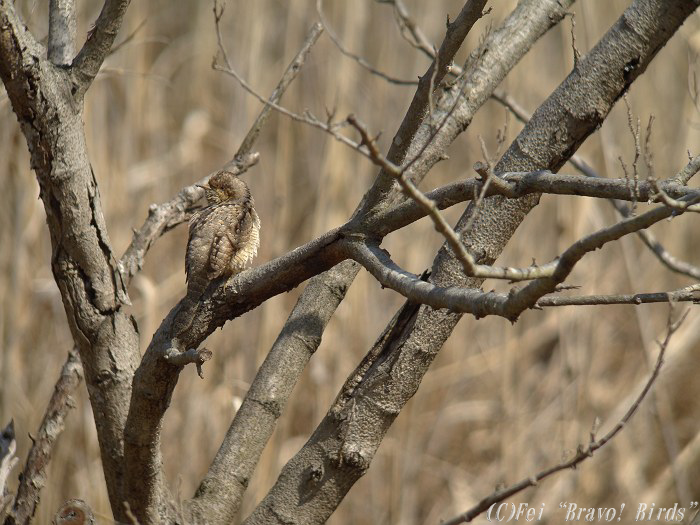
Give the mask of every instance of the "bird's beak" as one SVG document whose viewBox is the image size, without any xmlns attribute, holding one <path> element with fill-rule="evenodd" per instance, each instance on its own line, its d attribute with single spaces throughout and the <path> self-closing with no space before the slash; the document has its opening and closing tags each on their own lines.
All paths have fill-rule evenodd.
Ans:
<svg viewBox="0 0 700 525">
<path fill-rule="evenodd" d="M 208 185 L 205 185 L 195 184 L 195 186 L 201 188 L 205 190 L 209 189 Z"/>
</svg>

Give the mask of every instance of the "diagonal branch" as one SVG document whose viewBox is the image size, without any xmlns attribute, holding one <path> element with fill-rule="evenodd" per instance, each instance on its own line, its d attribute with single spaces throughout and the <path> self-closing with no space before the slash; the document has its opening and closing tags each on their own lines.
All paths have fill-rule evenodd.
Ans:
<svg viewBox="0 0 700 525">
<path fill-rule="evenodd" d="M 73 61 L 71 69 L 74 86 L 74 96 L 80 101 L 98 73 L 103 61 L 108 55 L 121 26 L 124 15 L 130 3 L 130 0 L 105 0 L 101 11 L 93 27 L 88 33 L 87 40 Z"/>
<path fill-rule="evenodd" d="M 170 202 L 149 208 L 149 216 L 140 230 L 136 232 L 133 240 L 120 262 L 119 267 L 124 280 L 128 282 L 141 267 L 144 258 L 152 243 L 161 235 L 187 218 L 190 207 L 203 196 L 200 186 L 209 176 L 198 183 L 184 189 Z M 157 474 L 147 481 L 145 491 L 142 484 L 143 480 L 136 477 L 130 479 L 127 489 L 131 495 L 131 510 L 149 519 L 156 519 L 156 514 L 163 498 L 163 487 L 159 445 L 146 443 L 136 435 L 133 420 L 141 421 L 143 414 L 133 415 L 130 411 L 131 423 L 127 421 L 126 436 L 132 447 L 126 461 L 132 460 L 144 471 L 156 470 Z M 222 168 L 237 175 L 244 172 L 257 163 L 260 155 L 251 152 L 263 126 L 267 122 L 272 106 L 277 104 L 288 87 L 300 71 L 311 49 L 323 31 L 319 24 L 313 24 L 302 47 L 289 65 L 238 149 L 233 160 Z M 196 345 L 192 349 L 178 354 L 175 349 L 166 348 L 162 358 L 176 371 L 189 363 L 195 363 L 201 377 L 201 364 L 212 356 L 207 349 L 196 350 Z M 228 59 L 222 40 L 219 23 L 223 13 L 223 6 L 220 10 L 215 2 L 214 9 L 215 22 L 219 48 L 227 64 Z M 214 502 L 208 501 L 211 508 L 202 519 L 209 522 L 211 514 L 216 514 Z M 238 504 L 229 498 L 226 504 Z M 160 432 L 152 427 L 152 431 Z"/>
<path fill-rule="evenodd" d="M 46 483 L 47 468 L 51 458 L 56 441 L 64 429 L 65 419 L 69 410 L 74 407 L 74 401 L 72 397 L 83 379 L 83 370 L 77 350 L 73 349 L 69 353 L 46 409 L 42 422 L 28 455 L 26 464 L 20 476 L 20 482 L 10 518 L 6 521 L 4 525 L 28 524 L 33 517 L 40 498 L 40 492 Z"/>
<path fill-rule="evenodd" d="M 246 521 L 246 525 L 270 522 L 295 513 L 299 520 L 311 523 L 323 522 L 352 485 L 366 471 L 387 430 L 403 407 L 416 391 L 430 364 L 459 319 L 461 315 L 423 306 L 411 315 L 402 328 L 383 340 L 377 354 L 383 357 L 357 373 L 361 376 L 351 389 L 344 388 L 333 406 L 304 447 L 286 464 L 274 487 Z M 645 69 L 655 55 L 696 7 L 683 0 L 635 0 L 623 15 L 588 55 L 579 61 L 577 67 L 540 108 L 497 165 L 496 172 L 516 170 L 559 169 L 583 141 L 598 128 L 616 101 Z M 512 200 L 495 197 L 484 199 L 484 205 L 466 241 L 481 263 L 493 262 L 527 214 L 537 204 L 537 196 Z M 462 285 L 477 289 L 480 280 L 464 278 L 461 265 L 443 248 L 434 263 L 431 281 L 441 286 Z M 460 221 L 460 226 L 470 219 L 471 208 Z M 553 7 L 541 1 L 535 3 L 537 7 Z M 297 495 L 304 497 L 304 505 L 299 507 Z M 508 35 L 518 35 L 511 26 Z M 538 8 L 528 5 L 535 13 Z"/>
<path fill-rule="evenodd" d="M 476 111 L 485 101 L 493 89 L 539 36 L 559 21 L 570 2 L 550 0 L 546 2 L 529 0 L 519 4 L 501 30 L 491 33 L 481 54 L 473 61 L 474 75 L 465 76 L 463 81 L 448 89 L 442 98 L 443 106 L 433 110 L 433 120 L 416 129 L 415 139 L 395 140 L 399 152 L 424 152 L 420 159 L 412 164 L 409 175 L 413 181 L 422 178 L 433 165 L 444 158 L 446 148 L 466 127 Z M 187 348 L 195 347 L 218 326 L 254 307 L 267 297 L 287 290 L 300 282 L 329 268 L 345 257 L 336 245 L 339 232 L 334 231 L 319 238 L 303 249 L 297 249 L 281 259 L 243 273 L 227 283 L 215 282 L 205 291 L 196 319 L 182 344 Z M 164 366 L 162 359 L 171 345 L 171 324 L 176 306 L 160 327 L 146 353 L 134 383 L 134 391 L 126 433 L 127 446 L 131 456 L 127 463 L 136 471 L 154 472 L 147 466 L 159 463 L 160 422 L 167 407 L 179 373 L 179 368 Z M 367 205 L 370 200 L 387 207 L 389 200 L 384 197 L 395 195 L 392 179 L 383 175 L 372 191 L 380 192 L 363 200 L 363 209 L 375 212 L 381 208 Z M 445 125 L 434 135 L 435 125 L 443 121 L 447 112 L 456 107 Z M 358 224 L 370 217 L 359 215 Z M 468 91 L 469 99 L 459 96 Z M 313 256 L 314 251 L 326 247 Z M 135 474 L 136 479 L 146 479 Z M 429 141 L 430 148 L 424 148 Z"/>
<path fill-rule="evenodd" d="M 642 242 L 651 250 L 661 263 L 672 271 L 688 276 L 694 279 L 700 279 L 700 268 L 675 257 L 666 250 L 650 231 L 643 230 L 637 233 Z M 492 97 L 506 107 L 520 120 L 526 124 L 532 116 L 512 97 L 501 90 L 496 90 Z M 674 177 L 666 181 L 685 185 L 700 169 L 700 155 L 697 155 Z M 574 155 L 568 160 L 571 164 L 587 177 L 604 179 L 594 170 L 578 155 Z M 629 215 L 629 209 L 617 201 L 622 197 L 610 197 L 612 205 L 623 218 Z"/>
<path fill-rule="evenodd" d="M 300 375 L 320 343 L 321 336 L 335 309 L 345 296 L 348 281 L 357 273 L 355 263 L 337 265 L 323 274 L 323 279 L 312 279 L 305 289 L 256 375 L 236 415 L 216 456 L 190 504 L 194 522 L 206 518 L 208 523 L 230 523 L 237 513 L 250 478 Z"/>
<path fill-rule="evenodd" d="M 323 32 L 323 28 L 321 24 L 316 23 L 311 27 L 301 48 L 289 65 L 283 74 L 278 84 L 268 99 L 268 103 L 275 104 L 280 100 L 287 88 L 296 77 L 300 71 L 311 49 Z M 267 121 L 272 110 L 272 105 L 266 105 L 259 114 L 240 146 L 234 158 L 250 153 L 254 144 L 258 137 L 261 130 Z M 217 22 L 216 27 L 219 49 L 224 49 L 221 39 L 220 27 Z"/>
</svg>

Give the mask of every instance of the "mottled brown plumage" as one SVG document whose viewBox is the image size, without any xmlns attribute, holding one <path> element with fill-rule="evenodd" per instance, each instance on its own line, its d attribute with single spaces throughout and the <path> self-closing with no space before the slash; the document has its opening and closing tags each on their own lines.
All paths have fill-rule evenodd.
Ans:
<svg viewBox="0 0 700 525">
<path fill-rule="evenodd" d="M 186 260 L 186 270 L 188 289 L 184 307 L 176 318 L 179 333 L 184 329 L 189 327 L 189 321 L 205 289 L 212 280 L 222 277 L 229 277 L 242 271 L 258 252 L 260 221 L 254 207 L 254 202 L 248 187 L 244 182 L 230 172 L 222 171 L 213 176 L 204 188 L 208 205 L 193 216 L 190 221 Z"/>
</svg>

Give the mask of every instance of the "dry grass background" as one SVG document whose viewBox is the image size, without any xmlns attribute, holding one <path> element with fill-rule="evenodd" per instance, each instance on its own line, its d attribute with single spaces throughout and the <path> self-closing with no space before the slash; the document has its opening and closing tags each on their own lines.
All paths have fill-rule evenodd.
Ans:
<svg viewBox="0 0 700 525">
<path fill-rule="evenodd" d="M 567 308 L 526 313 L 515 326 L 501 319 L 462 320 L 416 394 L 395 423 L 365 477 L 352 490 L 330 521 L 335 524 L 434 523 L 469 507 L 499 484 L 509 484 L 561 459 L 586 440 L 594 418 L 601 417 L 603 431 L 617 421 L 645 380 L 658 350 L 653 341 L 663 333 L 668 307 L 660 306 Z M 88 94 L 85 115 L 86 132 L 113 245 L 120 255 L 152 203 L 163 201 L 229 159 L 261 106 L 228 78 L 210 69 L 216 43 L 210 2 L 153 0 L 131 4 L 119 41 L 143 24 L 132 40 L 112 55 Z M 0 98 L 0 233 L 0 423 L 15 418 L 20 458 L 25 456 L 71 341 L 59 293 L 51 274 L 49 240 L 35 178 L 30 170 L 26 145 L 4 93 Z M 685 506 L 698 496 L 700 388 L 695 371 L 700 353 L 697 307 L 672 343 L 660 380 L 627 429 L 577 471 L 564 472 L 515 498 L 538 507 L 545 503 L 544 523 L 563 522 L 560 500 L 590 507 L 627 505 L 622 522 L 632 523 L 637 502 Z M 247 175 L 264 225 L 258 264 L 280 255 L 345 220 L 377 173 L 369 162 L 315 130 L 274 115 L 259 141 L 260 165 Z M 273 299 L 213 335 L 205 344 L 216 352 L 201 381 L 192 368 L 183 372 L 165 423 L 164 460 L 172 488 L 188 498 L 207 467 L 244 393 L 298 296 L 298 290 Z M 402 301 L 393 291 L 383 290 L 363 271 L 349 291 L 279 423 L 246 495 L 242 515 L 246 516 L 274 482 L 281 466 L 307 439 L 345 379 Z M 688 95 L 688 73 L 698 69 L 700 16 L 692 17 L 631 89 L 630 105 L 643 122 L 656 115 L 651 142 L 657 176 L 667 177 L 686 163 L 686 149 L 698 154 L 700 115 Z M 412 97 L 412 88 L 389 85 L 340 55 L 325 35 L 282 101 L 288 107 L 324 115 L 324 107 L 336 107 L 339 117 L 353 111 L 381 136 L 386 147 Z M 262 93 L 269 93 L 316 18 L 313 0 L 258 0 L 254 2 L 230 1 L 223 22 L 229 54 L 241 73 Z M 111 523 L 90 406 L 83 387 L 55 453 L 35 522 L 49 523 L 52 512 L 68 497 L 83 497 L 100 513 L 102 523 Z M 346 46 L 393 75 L 412 79 L 425 70 L 428 62 L 399 36 L 389 7 L 367 0 L 327 2 L 327 15 Z M 608 204 L 588 199 L 545 197 L 521 228 L 500 261 L 516 265 L 547 260 L 578 237 L 615 220 Z M 642 292 L 675 288 L 688 281 L 664 270 L 637 239 L 631 238 L 587 257 L 570 280 L 588 293 Z M 180 227 L 157 242 L 130 291 L 144 349 L 160 320 L 184 292 L 185 227 Z M 569 21 L 547 34 L 507 78 L 503 86 L 527 108 L 533 111 L 573 68 Z M 477 134 L 494 150 L 497 130 L 505 125 L 505 109 L 489 101 L 450 150 L 451 159 L 436 167 L 422 186 L 427 189 L 471 175 L 470 166 L 480 158 Z M 630 162 L 634 154 L 624 104 L 618 104 L 599 132 L 580 151 L 605 176 L 621 176 L 618 155 Z M 441 241 L 426 220 L 389 237 L 384 244 L 405 268 L 418 273 L 429 265 Z M 575 7 L 577 45 L 584 54 L 620 15 L 628 1 L 581 2 Z M 700 264 L 696 217 L 681 217 L 653 229 L 675 255 Z M 432 41 L 441 42 L 446 14 L 457 15 L 460 0 L 412 1 L 406 3 Z M 46 6 L 37 0 L 18 2 L 35 35 L 46 35 Z M 496 27 L 516 2 L 500 1 L 469 37 L 465 49 L 472 49 L 490 23 Z M 100 1 L 80 2 L 79 34 L 85 34 L 98 12 Z M 509 143 L 522 127 L 511 117 L 507 132 Z M 462 209 L 447 212 L 454 221 Z"/>
</svg>

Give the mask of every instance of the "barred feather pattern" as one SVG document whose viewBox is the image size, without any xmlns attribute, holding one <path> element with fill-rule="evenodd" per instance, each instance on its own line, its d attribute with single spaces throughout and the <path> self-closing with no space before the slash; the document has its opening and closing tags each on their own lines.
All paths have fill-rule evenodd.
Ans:
<svg viewBox="0 0 700 525">
<path fill-rule="evenodd" d="M 212 280 L 230 277 L 242 271 L 257 254 L 259 243 L 260 219 L 254 208 L 254 201 L 247 186 L 244 182 L 230 174 L 223 172 L 230 177 L 222 182 L 220 173 L 213 177 L 205 189 L 210 204 L 195 214 L 190 220 L 188 241 L 185 266 L 188 286 L 187 293 L 180 310 L 176 316 L 175 323 L 178 334 L 187 329 L 206 288 Z"/>
</svg>

